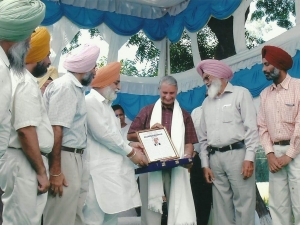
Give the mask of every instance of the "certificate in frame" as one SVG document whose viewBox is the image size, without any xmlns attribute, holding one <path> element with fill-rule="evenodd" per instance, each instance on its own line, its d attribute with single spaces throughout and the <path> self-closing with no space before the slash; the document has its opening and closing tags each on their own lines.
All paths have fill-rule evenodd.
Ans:
<svg viewBox="0 0 300 225">
<path fill-rule="evenodd" d="M 137 136 L 140 142 L 143 144 L 146 155 L 147 158 L 149 163 L 159 161 L 163 161 L 177 159 L 179 158 L 179 155 L 167 131 L 165 127 L 164 128 L 156 129 L 150 129 L 139 131 L 137 132 Z"/>
</svg>

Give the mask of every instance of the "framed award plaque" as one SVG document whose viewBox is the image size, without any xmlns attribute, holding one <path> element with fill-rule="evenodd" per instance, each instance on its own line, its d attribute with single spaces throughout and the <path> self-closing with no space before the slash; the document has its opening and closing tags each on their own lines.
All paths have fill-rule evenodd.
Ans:
<svg viewBox="0 0 300 225">
<path fill-rule="evenodd" d="M 151 129 L 139 131 L 137 132 L 137 136 L 140 142 L 143 144 L 146 155 L 147 158 L 149 163 L 159 161 L 163 161 L 175 159 L 178 159 L 179 157 L 178 153 L 166 129 L 165 128 L 162 128 L 158 129 Z"/>
</svg>

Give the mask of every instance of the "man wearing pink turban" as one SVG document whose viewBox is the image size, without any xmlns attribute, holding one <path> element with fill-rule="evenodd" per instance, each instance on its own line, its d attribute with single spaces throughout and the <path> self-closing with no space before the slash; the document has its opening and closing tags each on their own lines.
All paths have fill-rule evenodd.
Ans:
<svg viewBox="0 0 300 225">
<path fill-rule="evenodd" d="M 229 81 L 233 76 L 232 69 L 221 61 L 215 60 L 204 60 L 199 63 L 196 69 L 201 76 L 208 89 L 208 96 L 204 101 L 202 106 L 203 112 L 201 117 L 199 130 L 200 158 L 206 181 L 213 184 L 214 224 L 221 224 L 254 225 L 255 211 L 255 181 L 254 166 L 255 154 L 258 147 L 259 140 L 256 122 L 256 112 L 252 98 L 248 90 L 242 87 L 232 85 Z"/>
<path fill-rule="evenodd" d="M 94 77 L 96 61 L 101 50 L 96 46 L 88 44 L 77 50 L 77 48 L 67 55 L 64 65 L 68 72 L 66 74 L 50 83 L 46 89 L 43 96 L 48 114 L 54 133 L 54 145 L 52 151 L 49 155 L 50 189 L 46 206 L 44 212 L 44 225 L 83 225 L 83 217 L 82 210 L 86 196 L 87 190 L 87 180 L 88 176 L 85 163 L 81 158 L 87 143 L 86 118 L 86 108 L 84 96 L 84 86 L 88 86 Z"/>
<path fill-rule="evenodd" d="M 273 46 L 264 46 L 262 50 L 262 55 L 263 71 L 267 80 L 272 80 L 273 84 L 263 90 L 260 96 L 260 108 L 257 121 L 258 125 L 261 143 L 265 151 L 268 161 L 270 173 L 269 174 L 269 181 L 270 185 L 269 192 L 269 200 L 270 212 L 272 217 L 273 225 L 292 225 L 292 216 L 294 219 L 294 224 L 300 224 L 300 187 L 299 183 L 300 177 L 299 169 L 300 165 L 300 115 L 299 111 L 300 103 L 300 80 L 290 76 L 287 72 L 293 65 L 292 57 L 286 52 L 280 48 Z"/>
</svg>

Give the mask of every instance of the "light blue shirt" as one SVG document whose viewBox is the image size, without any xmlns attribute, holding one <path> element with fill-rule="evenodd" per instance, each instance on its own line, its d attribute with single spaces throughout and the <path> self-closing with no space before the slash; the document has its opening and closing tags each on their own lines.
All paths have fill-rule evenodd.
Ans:
<svg viewBox="0 0 300 225">
<path fill-rule="evenodd" d="M 247 89 L 238 86 L 234 86 L 230 83 L 228 83 L 222 95 L 215 98 L 207 97 L 202 105 L 202 109 L 203 109 L 200 122 L 199 137 L 201 160 L 202 167 L 209 167 L 209 162 L 208 157 L 207 146 L 220 147 L 226 146 L 239 141 L 244 140 L 246 148 L 245 160 L 251 161 L 255 161 L 255 154 L 259 144 L 258 128 L 256 122 L 256 112 L 251 94 Z"/>
<path fill-rule="evenodd" d="M 47 87 L 43 96 L 51 125 L 57 125 L 63 127 L 63 133 L 62 146 L 73 148 L 86 148 L 87 141 L 86 118 L 86 108 L 84 92 L 84 88 L 74 75 L 68 72 L 66 74 L 50 83 Z"/>
</svg>

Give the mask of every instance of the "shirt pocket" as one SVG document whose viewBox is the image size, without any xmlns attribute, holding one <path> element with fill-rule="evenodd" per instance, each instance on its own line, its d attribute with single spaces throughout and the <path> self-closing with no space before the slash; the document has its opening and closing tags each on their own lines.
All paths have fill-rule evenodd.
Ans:
<svg viewBox="0 0 300 225">
<path fill-rule="evenodd" d="M 298 108 L 294 105 L 296 104 L 290 103 L 285 103 L 282 109 L 282 121 L 286 123 L 294 123 L 295 121 L 296 109 Z"/>
<path fill-rule="evenodd" d="M 226 104 L 222 106 L 222 122 L 224 123 L 228 123 L 232 122 L 233 118 L 233 114 L 232 110 L 233 106 L 230 104 Z"/>
</svg>

